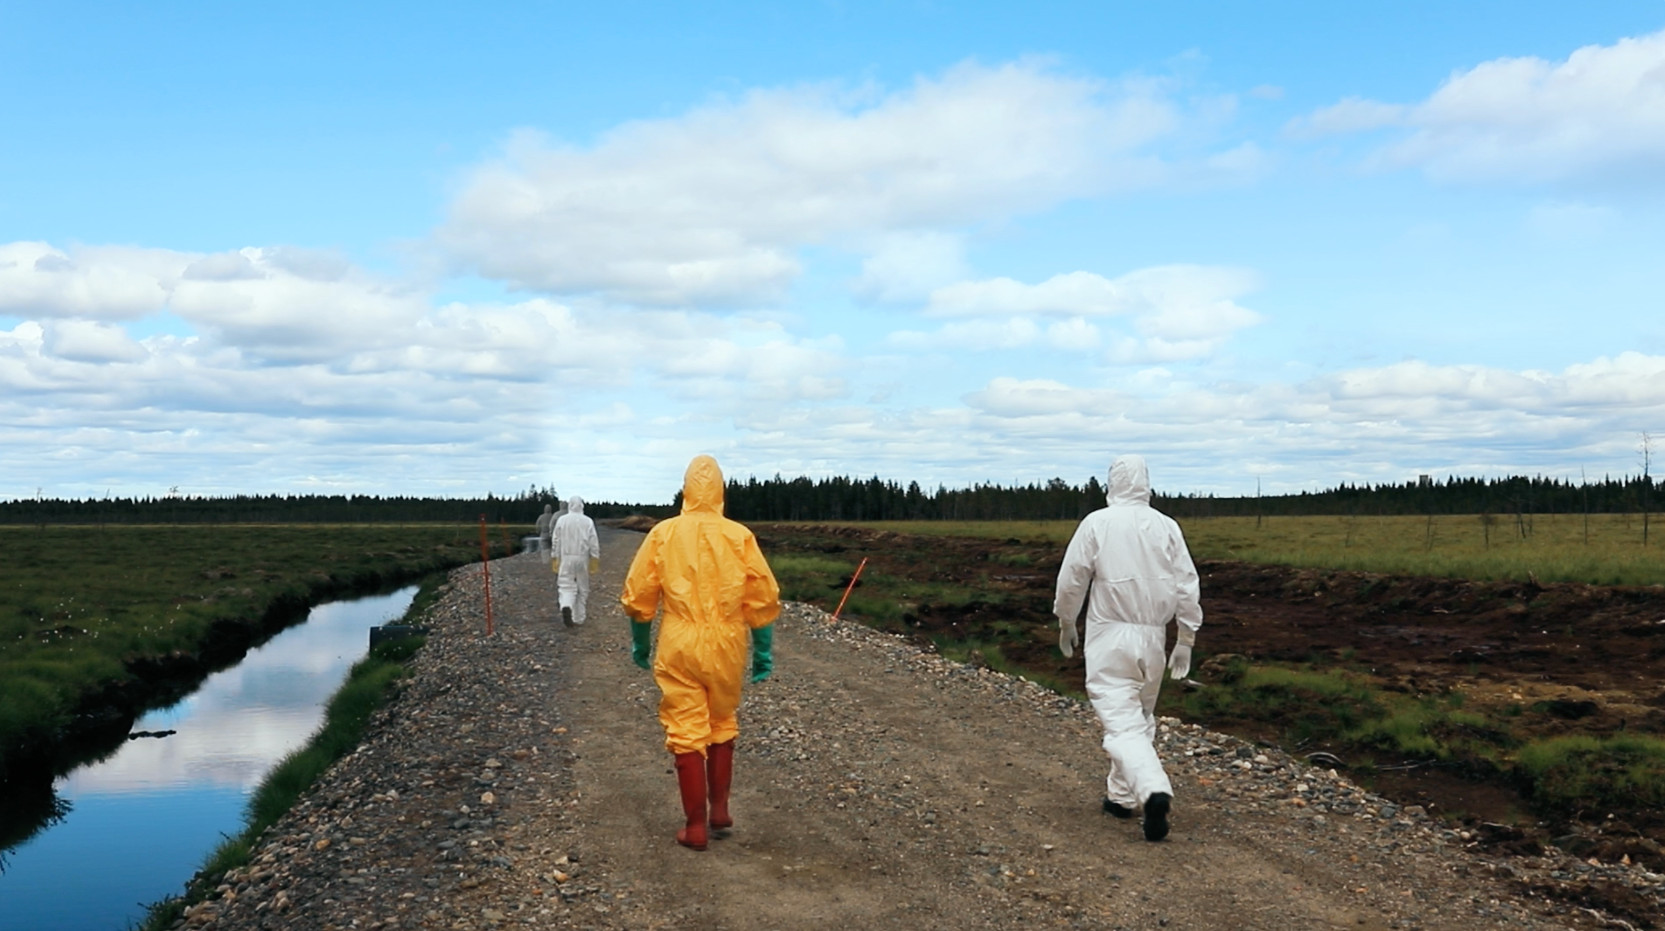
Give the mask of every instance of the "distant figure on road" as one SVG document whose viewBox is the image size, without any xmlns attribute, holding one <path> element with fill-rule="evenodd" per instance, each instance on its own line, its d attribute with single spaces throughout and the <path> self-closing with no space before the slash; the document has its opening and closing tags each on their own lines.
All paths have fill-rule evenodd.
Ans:
<svg viewBox="0 0 1665 931">
<path fill-rule="evenodd" d="M 681 515 L 656 524 L 638 549 L 623 588 L 620 602 L 632 620 L 633 660 L 647 670 L 654 614 L 663 606 L 656 653 L 651 668 L 662 695 L 658 714 L 666 734 L 666 747 L 674 756 L 686 825 L 675 834 L 679 844 L 701 851 L 707 847 L 708 825 L 722 837 L 731 824 L 729 797 L 749 630 L 753 682 L 763 681 L 772 671 L 772 626 L 780 611 L 778 586 L 751 530 L 723 516 L 724 479 L 716 461 L 707 455 L 693 459 L 685 474 Z"/>
<path fill-rule="evenodd" d="M 600 546 L 593 521 L 583 513 L 583 500 L 576 495 L 567 499 L 567 512 L 554 521 L 553 541 L 557 563 L 559 604 L 563 623 L 569 627 L 585 623 L 591 574 L 599 569 Z"/>
<path fill-rule="evenodd" d="M 553 505 L 546 504 L 543 512 L 535 522 L 539 540 L 539 557 L 546 560 L 552 558 L 551 547 L 553 524 L 556 519 L 553 513 Z"/>
<path fill-rule="evenodd" d="M 1151 507 L 1148 471 L 1142 456 L 1117 457 L 1110 470 L 1108 504 L 1084 518 L 1072 538 L 1059 571 L 1053 609 L 1060 622 L 1059 648 L 1067 658 L 1077 645 L 1076 621 L 1086 603 L 1085 663 L 1087 695 L 1104 728 L 1103 746 L 1111 760 L 1102 810 L 1119 818 L 1129 818 L 1142 806 L 1144 836 L 1152 842 L 1166 838 L 1173 787 L 1153 747 L 1157 726 L 1154 710 L 1162 683 L 1166 624 L 1177 619 L 1176 643 L 1165 665 L 1176 680 L 1189 673 L 1192 647 L 1202 620 L 1197 573 L 1178 524 Z"/>
</svg>

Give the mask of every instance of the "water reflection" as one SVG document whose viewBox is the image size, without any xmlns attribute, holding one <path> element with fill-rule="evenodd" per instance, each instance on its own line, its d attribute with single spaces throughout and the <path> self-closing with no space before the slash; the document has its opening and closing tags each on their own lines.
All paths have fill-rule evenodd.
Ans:
<svg viewBox="0 0 1665 931">
<path fill-rule="evenodd" d="M 176 733 L 128 740 L 113 756 L 74 771 L 56 783 L 56 803 L 68 807 L 67 817 L 6 855 L 6 871 L 0 875 L 0 930 L 116 931 L 143 917 L 145 903 L 176 893 L 222 838 L 240 829 L 247 796 L 276 762 L 306 741 L 321 721 L 324 704 L 339 686 L 350 666 L 366 653 L 369 627 L 401 617 L 417 591 L 415 585 L 390 595 L 316 606 L 304 624 L 286 630 L 249 654 L 238 666 L 210 675 L 195 693 L 171 707 L 144 714 L 131 730 Z"/>
</svg>

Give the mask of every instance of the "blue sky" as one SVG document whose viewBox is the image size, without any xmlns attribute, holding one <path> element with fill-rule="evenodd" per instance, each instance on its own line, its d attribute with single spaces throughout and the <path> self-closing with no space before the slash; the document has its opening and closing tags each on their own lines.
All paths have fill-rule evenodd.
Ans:
<svg viewBox="0 0 1665 931">
<path fill-rule="evenodd" d="M 1594 476 L 1640 472 L 1642 437 L 1665 431 L 1665 4 L 1042 4 L 842 3 L 393 5 L 13 4 L 0 11 L 0 79 L 10 92 L 0 131 L 0 497 L 296 492 L 461 495 L 549 486 L 595 499 L 668 500 L 692 454 L 714 453 L 731 476 L 858 474 L 937 484 L 1086 480 L 1121 452 L 1145 453 L 1163 491 L 1236 494 L 1408 480 L 1418 474 Z"/>
</svg>

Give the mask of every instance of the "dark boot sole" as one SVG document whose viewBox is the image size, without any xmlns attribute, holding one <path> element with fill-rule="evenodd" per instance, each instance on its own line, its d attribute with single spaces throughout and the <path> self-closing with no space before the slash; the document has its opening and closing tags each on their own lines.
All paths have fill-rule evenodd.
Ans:
<svg viewBox="0 0 1665 931">
<path fill-rule="evenodd" d="M 1154 793 L 1146 802 L 1144 808 L 1143 831 L 1147 841 L 1161 841 L 1169 834 L 1168 814 L 1171 806 L 1171 796 L 1166 793 Z"/>
<path fill-rule="evenodd" d="M 560 609 L 564 626 L 570 627 L 574 626 L 572 611 L 570 607 L 564 607 Z"/>
<path fill-rule="evenodd" d="M 1102 800 L 1102 811 L 1119 819 L 1128 819 L 1132 817 L 1134 813 L 1134 809 L 1123 806 L 1110 800 L 1107 797 Z"/>
</svg>

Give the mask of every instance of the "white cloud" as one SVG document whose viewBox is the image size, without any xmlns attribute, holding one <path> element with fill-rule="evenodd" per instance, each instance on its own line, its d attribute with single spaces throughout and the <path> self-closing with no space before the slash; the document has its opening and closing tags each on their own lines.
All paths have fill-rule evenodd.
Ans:
<svg viewBox="0 0 1665 931">
<path fill-rule="evenodd" d="M 977 352 L 1011 350 L 1032 345 L 1043 332 L 1035 322 L 1023 317 L 1001 318 L 951 322 L 931 332 L 901 331 L 891 334 L 887 339 L 888 344 L 896 348 L 914 352 L 929 353 L 962 351 Z"/>
<path fill-rule="evenodd" d="M 346 346 L 354 349 L 408 344 L 409 330 L 427 311 L 424 296 L 398 284 L 381 280 L 357 271 L 338 257 L 291 250 L 250 248 L 228 256 L 211 256 L 194 261 L 172 288 L 168 304 L 175 314 L 227 344 L 238 346 L 251 358 L 297 362 L 337 358 Z"/>
<path fill-rule="evenodd" d="M 1366 131 L 1404 124 L 1411 109 L 1403 105 L 1389 104 L 1357 97 L 1347 97 L 1335 104 L 1322 108 L 1307 116 L 1292 121 L 1288 128 L 1291 134 L 1301 137 L 1310 137 Z"/>
<path fill-rule="evenodd" d="M 1096 274 L 1080 271 L 1055 276 L 1037 285 L 1030 285 L 1005 277 L 979 281 L 962 282 L 937 289 L 931 294 L 925 313 L 935 316 L 953 316 L 995 314 L 1015 314 L 1110 315 L 1132 313 L 1137 297 L 1124 288 Z"/>
<path fill-rule="evenodd" d="M 205 281 L 235 281 L 266 278 L 266 273 L 257 268 L 248 251 L 240 251 L 207 255 L 193 261 L 184 270 L 183 277 L 188 280 Z"/>
<path fill-rule="evenodd" d="M 1375 161 L 1388 165 L 1415 165 L 1440 178 L 1542 181 L 1592 177 L 1612 172 L 1641 171 L 1656 179 L 1665 162 L 1665 31 L 1605 45 L 1584 46 L 1558 63 L 1534 57 L 1499 58 L 1456 73 L 1424 101 L 1407 107 L 1351 97 L 1292 124 L 1292 130 L 1307 134 L 1341 133 L 1386 127 L 1403 127 L 1409 133 L 1381 149 Z"/>
<path fill-rule="evenodd" d="M 220 345 L 235 347 L 251 359 L 313 361 L 337 357 L 345 347 L 404 344 L 408 329 L 424 314 L 424 297 L 402 285 L 368 276 L 337 255 L 290 248 L 250 249 L 213 255 L 107 246 L 60 250 L 42 242 L 0 243 L 0 310 L 28 319 L 96 321 L 133 321 L 168 309 Z M 65 346 L 84 354 L 92 330 L 80 325 L 48 347 Z M 132 348 L 114 348 L 105 329 L 102 350 L 132 355 Z"/>
<path fill-rule="evenodd" d="M 1048 327 L 1049 342 L 1056 347 L 1079 349 L 1098 345 L 1101 330 L 1088 319 L 1129 317 L 1135 335 L 1114 338 L 1109 359 L 1121 364 L 1194 359 L 1211 354 L 1236 331 L 1260 323 L 1261 316 L 1235 302 L 1258 284 L 1255 274 L 1242 269 L 1179 265 L 1142 269 L 1111 279 L 1081 271 L 1058 275 L 1033 286 L 1008 278 L 963 282 L 934 290 L 925 310 L 931 316 L 1067 317 Z M 964 333 L 995 331 L 989 327 L 977 332 L 960 323 L 939 330 L 940 338 L 973 349 Z M 927 334 L 909 333 L 911 343 L 925 342 Z M 1024 341 L 1032 340 L 1038 331 L 1030 329 Z"/>
<path fill-rule="evenodd" d="M 991 68 L 969 63 L 890 95 L 825 86 L 752 92 L 739 101 L 713 104 L 681 117 L 625 124 L 588 149 L 562 145 L 525 132 L 511 140 L 503 157 L 473 172 L 435 238 L 456 261 L 516 287 L 562 293 L 591 292 L 632 303 L 663 305 L 756 303 L 777 298 L 800 271 L 796 250 L 805 244 L 843 242 L 857 249 L 876 237 L 917 235 L 1045 208 L 1068 198 L 1152 186 L 1173 175 L 1172 166 L 1148 150 L 1187 118 L 1156 82 L 1105 83 L 1061 75 L 1040 63 L 1028 61 Z M 869 293 L 883 294 L 895 276 L 882 247 L 863 278 Z M 1231 164 L 1192 172 L 1239 170 Z"/>
<path fill-rule="evenodd" d="M 1200 385 L 1169 379 L 1131 379 L 1116 387 L 1079 387 L 1052 380 L 992 379 L 965 398 L 975 436 L 997 436 L 1038 451 L 1063 450 L 1079 436 L 1100 437 L 1106 451 L 1159 450 L 1166 471 L 1156 477 L 1159 486 L 1172 490 L 1211 487 L 1239 461 L 1273 462 L 1297 483 L 1331 485 L 1342 480 L 1403 481 L 1418 471 L 1448 468 L 1467 474 L 1499 470 L 1576 476 L 1581 464 L 1613 468 L 1613 453 L 1634 446 L 1638 431 L 1665 419 L 1665 357 L 1629 352 L 1570 366 L 1559 372 L 1515 371 L 1479 366 L 1440 366 L 1414 361 L 1344 372 L 1292 385 L 1277 383 Z M 1635 467 L 1625 460 L 1614 471 Z"/>
<path fill-rule="evenodd" d="M 171 283 L 178 278 L 187 259 L 178 253 L 161 250 L 120 247 L 82 247 L 64 251 L 41 242 L 0 243 L 0 312 L 27 317 L 80 317 L 110 320 L 133 319 L 156 311 L 165 303 Z"/>
<path fill-rule="evenodd" d="M 851 287 L 854 293 L 867 300 L 893 303 L 925 300 L 934 289 L 965 277 L 969 271 L 966 265 L 962 238 L 955 234 L 933 231 L 898 232 L 879 237 L 868 249 L 869 255 L 864 259 L 861 274 Z"/>
<path fill-rule="evenodd" d="M 508 472 L 548 481 L 549 447 L 562 448 L 563 462 L 594 451 L 564 449 L 577 438 L 620 433 L 623 447 L 639 447 L 634 404 L 671 415 L 672 426 L 652 431 L 663 439 L 718 429 L 755 414 L 839 398 L 847 392 L 842 342 L 836 337 L 805 340 L 771 319 L 530 300 L 513 304 L 430 304 L 425 297 L 325 255 L 285 250 L 248 249 L 216 256 L 168 253 L 172 278 L 146 273 L 169 296 L 156 311 L 174 314 L 196 332 L 134 339 L 120 324 L 98 319 L 43 316 L 0 331 L 0 471 L 15 483 L 0 494 L 17 494 L 45 484 L 50 493 L 86 493 L 95 476 L 126 475 L 128 483 L 151 477 L 150 494 L 177 483 L 198 494 L 288 489 L 392 489 L 404 493 L 479 493 Z M 119 278 L 87 257 L 100 254 L 119 271 L 131 271 L 130 257 L 117 251 L 81 250 L 73 255 L 79 277 L 92 281 Z M 109 316 L 108 304 L 73 303 L 47 291 L 47 304 Z M 424 489 L 403 487 L 419 461 Z M 55 483 L 83 482 L 75 492 Z"/>
<path fill-rule="evenodd" d="M 43 347 L 47 353 L 69 360 L 83 362 L 134 362 L 144 358 L 148 351 L 119 327 L 94 321 L 76 320 L 60 320 L 47 323 L 43 329 Z"/>
<path fill-rule="evenodd" d="M 1081 317 L 1075 317 L 1052 323 L 1047 328 L 1047 341 L 1053 348 L 1063 350 L 1086 351 L 1096 349 L 1100 342 L 1100 331 L 1095 325 Z"/>
</svg>

